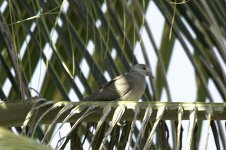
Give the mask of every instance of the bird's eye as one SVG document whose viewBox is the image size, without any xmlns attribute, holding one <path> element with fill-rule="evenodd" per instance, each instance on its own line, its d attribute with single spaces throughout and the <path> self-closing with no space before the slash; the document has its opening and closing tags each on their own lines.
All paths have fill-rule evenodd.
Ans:
<svg viewBox="0 0 226 150">
<path fill-rule="evenodd" d="M 146 70 L 145 66 L 144 68 L 143 66 L 143 70 Z"/>
</svg>

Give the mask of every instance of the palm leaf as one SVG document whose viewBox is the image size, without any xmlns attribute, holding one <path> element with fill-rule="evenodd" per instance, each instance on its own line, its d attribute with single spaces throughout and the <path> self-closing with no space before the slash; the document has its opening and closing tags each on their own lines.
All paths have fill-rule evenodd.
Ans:
<svg viewBox="0 0 226 150">
<path fill-rule="evenodd" d="M 130 1 L 100 1 L 64 1 L 56 1 L 1 1 L 0 30 L 0 46 L 1 50 L 0 59 L 0 85 L 0 99 L 8 101 L 0 103 L 1 126 L 16 127 L 16 132 L 31 136 L 40 142 L 49 143 L 60 148 L 66 148 L 70 144 L 70 149 L 85 147 L 119 149 L 139 148 L 166 149 L 178 149 L 182 146 L 196 148 L 200 145 L 201 130 L 204 126 L 200 120 L 208 120 L 208 133 L 205 143 L 209 140 L 210 126 L 214 137 L 214 142 L 217 148 L 226 149 L 224 129 L 222 122 L 213 120 L 225 120 L 225 103 L 214 103 L 218 99 L 223 102 L 226 98 L 226 78 L 225 73 L 226 49 L 225 42 L 226 16 L 224 1 L 157 1 L 140 1 L 136 0 Z M 126 103 L 122 102 L 85 102 L 73 103 L 69 101 L 79 101 L 90 94 L 109 79 L 128 71 L 132 64 L 141 63 L 141 58 L 143 63 L 149 64 L 155 74 L 156 78 L 147 80 L 148 84 L 141 103 L 130 102 Z M 167 76 L 173 57 L 176 42 L 180 43 L 194 70 L 196 93 L 196 100 L 203 103 L 162 103 L 158 101 L 166 93 L 167 100 L 170 102 L 174 101 L 174 94 L 171 90 L 172 85 Z M 163 28 L 160 44 L 156 41 L 154 31 L 150 26 L 156 21 L 147 17 L 150 6 L 156 6 L 164 17 Z M 182 132 L 181 128 L 182 120 L 189 119 L 190 114 L 190 125 L 186 144 L 181 143 Z M 68 134 L 63 137 L 59 136 L 61 129 L 70 122 Z M 53 138 L 57 138 L 58 143 L 51 143 Z M 210 86 L 212 82 L 218 97 Z M 163 120 L 171 120 L 170 125 Z M 158 115 L 156 119 L 157 112 L 163 112 Z M 137 54 L 142 55 L 140 60 Z M 208 100 L 213 103 L 204 103 Z M 155 63 L 151 58 L 157 59 Z M 148 41 L 151 46 L 146 46 Z M 177 124 L 173 120 L 178 120 Z M 122 121 L 126 121 L 124 125 Z M 61 123 L 58 127 L 57 123 Z"/>
</svg>

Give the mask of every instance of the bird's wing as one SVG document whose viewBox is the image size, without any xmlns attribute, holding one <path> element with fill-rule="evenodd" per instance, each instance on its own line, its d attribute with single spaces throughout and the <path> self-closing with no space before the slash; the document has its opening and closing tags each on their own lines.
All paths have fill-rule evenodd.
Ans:
<svg viewBox="0 0 226 150">
<path fill-rule="evenodd" d="M 85 99 L 85 100 L 92 101 L 110 101 L 119 99 L 124 95 L 126 94 L 132 89 L 133 85 L 133 77 L 131 75 L 127 74 L 123 75 L 121 75 L 106 83 L 101 86 L 100 89 Z"/>
</svg>

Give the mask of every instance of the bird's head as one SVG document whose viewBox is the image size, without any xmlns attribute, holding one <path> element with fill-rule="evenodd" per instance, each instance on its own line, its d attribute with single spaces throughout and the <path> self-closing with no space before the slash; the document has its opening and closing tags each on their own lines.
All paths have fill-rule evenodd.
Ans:
<svg viewBox="0 0 226 150">
<path fill-rule="evenodd" d="M 137 64 L 133 66 L 131 70 L 131 71 L 135 71 L 140 73 L 141 74 L 145 76 L 149 76 L 153 78 L 154 78 L 152 74 L 151 69 L 148 65 L 144 64 Z"/>
</svg>

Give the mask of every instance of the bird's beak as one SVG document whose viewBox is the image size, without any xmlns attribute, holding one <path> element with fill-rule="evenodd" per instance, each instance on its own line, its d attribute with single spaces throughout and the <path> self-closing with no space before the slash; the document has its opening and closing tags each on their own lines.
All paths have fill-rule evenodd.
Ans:
<svg viewBox="0 0 226 150">
<path fill-rule="evenodd" d="M 148 72 L 147 76 L 152 77 L 150 78 L 154 78 L 154 74 L 153 76 L 152 72 Z"/>
<path fill-rule="evenodd" d="M 146 75 L 152 78 L 154 78 L 153 74 L 150 68 L 149 67 L 146 71 Z"/>
</svg>

